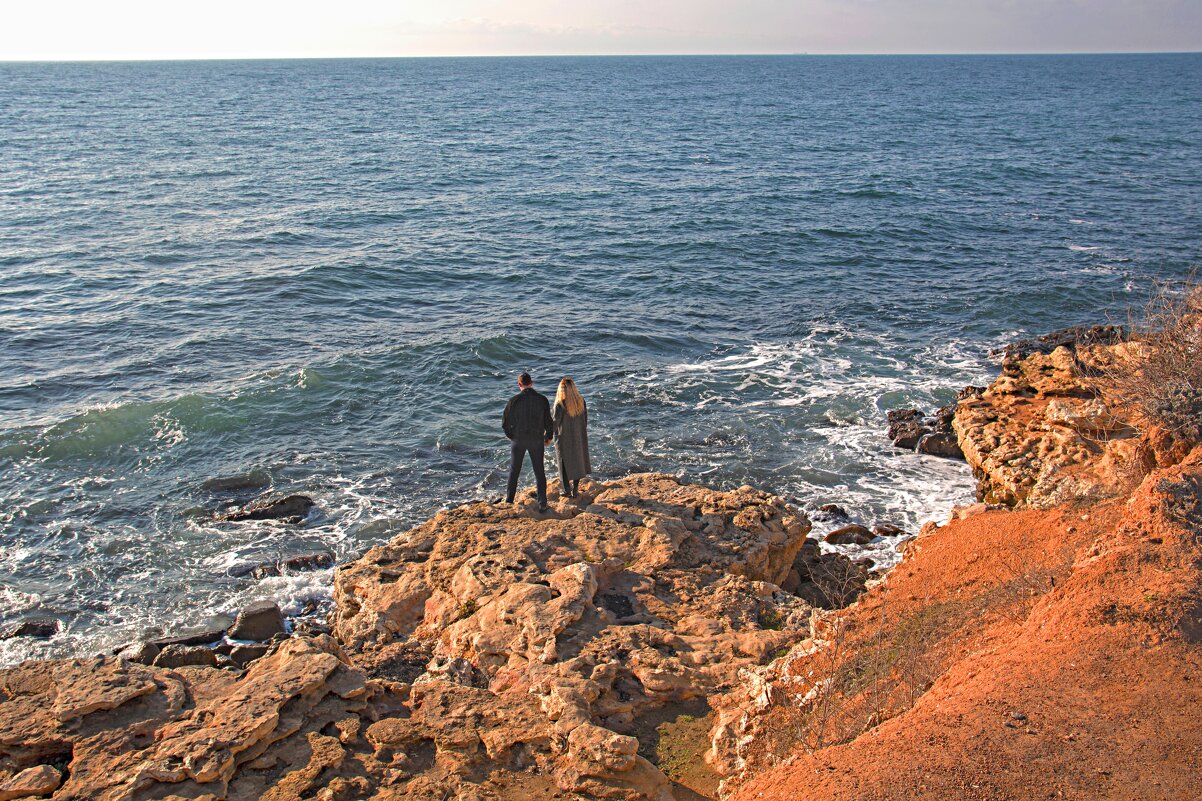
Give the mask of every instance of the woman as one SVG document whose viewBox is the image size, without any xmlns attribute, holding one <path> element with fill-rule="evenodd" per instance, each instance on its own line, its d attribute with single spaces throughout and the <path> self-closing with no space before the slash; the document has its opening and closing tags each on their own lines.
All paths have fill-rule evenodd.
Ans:
<svg viewBox="0 0 1202 801">
<path fill-rule="evenodd" d="M 554 423 L 555 447 L 562 488 L 561 493 L 567 497 L 578 497 L 579 479 L 591 473 L 587 434 L 587 411 L 585 403 L 572 379 L 564 377 L 559 384 L 552 415 Z"/>
</svg>

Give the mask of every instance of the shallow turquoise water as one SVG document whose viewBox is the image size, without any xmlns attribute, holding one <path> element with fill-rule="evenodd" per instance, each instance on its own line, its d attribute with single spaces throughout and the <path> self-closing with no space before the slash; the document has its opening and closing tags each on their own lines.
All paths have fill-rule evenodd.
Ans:
<svg viewBox="0 0 1202 801">
<path fill-rule="evenodd" d="M 888 518 L 913 528 L 972 494 L 964 466 L 892 452 L 883 434 L 884 410 L 900 404 L 935 405 L 993 373 L 986 350 L 1019 334 L 1122 315 L 1159 278 L 1184 276 L 1198 262 L 1202 227 L 1202 56 L 1180 56 L 483 59 L 0 65 L 0 618 L 55 614 L 66 630 L 48 643 L 0 643 L 0 662 L 52 653 L 86 653 L 269 596 L 295 609 L 324 595 L 330 573 L 257 581 L 230 574 L 266 555 L 331 547 L 345 558 L 450 504 L 498 491 L 505 456 L 498 418 L 518 370 L 530 369 L 546 390 L 562 374 L 574 375 L 590 402 L 595 466 L 603 476 L 655 468 L 726 486 L 753 482 L 809 505 L 837 501 L 867 522 Z M 205 482 L 241 475 L 250 494 L 270 488 L 310 492 L 323 511 L 301 528 L 207 523 L 203 511 L 242 497 Z"/>
</svg>

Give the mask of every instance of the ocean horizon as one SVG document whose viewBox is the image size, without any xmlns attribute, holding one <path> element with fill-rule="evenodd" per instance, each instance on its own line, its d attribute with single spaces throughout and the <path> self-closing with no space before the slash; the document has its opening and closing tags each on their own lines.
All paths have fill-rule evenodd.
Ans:
<svg viewBox="0 0 1202 801">
<path fill-rule="evenodd" d="M 306 56 L 267 55 L 259 56 L 202 56 L 196 57 L 0 59 L 0 64 L 95 64 L 118 63 L 136 64 L 159 63 L 264 62 L 364 61 L 435 60 L 459 59 L 466 60 L 510 59 L 600 59 L 779 58 L 967 58 L 1050 57 L 1199 56 L 1202 51 L 1192 50 L 1065 50 L 1042 51 L 941 52 L 935 51 L 879 52 L 704 52 L 623 54 L 619 53 L 485 54 L 409 55 L 340 55 Z"/>
</svg>

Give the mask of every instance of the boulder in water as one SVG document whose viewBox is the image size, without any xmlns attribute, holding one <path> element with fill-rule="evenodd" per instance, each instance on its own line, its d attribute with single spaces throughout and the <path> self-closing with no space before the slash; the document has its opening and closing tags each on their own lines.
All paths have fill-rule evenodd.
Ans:
<svg viewBox="0 0 1202 801">
<path fill-rule="evenodd" d="M 878 523 L 872 527 L 872 535 L 882 537 L 896 537 L 905 536 L 907 532 L 901 527 L 891 523 Z"/>
<path fill-rule="evenodd" d="M 277 495 L 259 499 L 238 509 L 217 515 L 218 520 L 231 522 L 261 520 L 278 520 L 283 522 L 298 523 L 304 521 L 316 503 L 308 496 L 299 494 Z"/>
<path fill-rule="evenodd" d="M 256 469 L 243 474 L 214 478 L 204 481 L 201 485 L 201 489 L 215 493 L 240 493 L 261 490 L 270 486 L 272 477 L 264 470 Z"/>
<path fill-rule="evenodd" d="M 873 535 L 866 527 L 856 524 L 851 524 L 837 529 L 827 534 L 824 539 L 827 543 L 835 545 L 865 545 L 873 539 Z"/>
<path fill-rule="evenodd" d="M 53 617 L 43 619 L 29 619 L 18 622 L 10 626 L 0 634 L 0 640 L 4 640 L 17 638 L 48 639 L 58 633 L 61 629 L 61 622 Z"/>
<path fill-rule="evenodd" d="M 921 438 L 917 445 L 917 451 L 924 454 L 953 459 L 963 459 L 963 453 L 958 444 L 953 432 L 937 432 L 927 434 Z"/>
<path fill-rule="evenodd" d="M 917 408 L 897 409 L 887 412 L 888 428 L 887 435 L 896 447 L 944 458 L 957 459 L 965 458 L 952 425 L 958 405 L 962 400 L 979 397 L 983 391 L 980 387 L 966 386 L 958 393 L 956 402 L 942 407 L 929 416 L 923 415 Z"/>
</svg>

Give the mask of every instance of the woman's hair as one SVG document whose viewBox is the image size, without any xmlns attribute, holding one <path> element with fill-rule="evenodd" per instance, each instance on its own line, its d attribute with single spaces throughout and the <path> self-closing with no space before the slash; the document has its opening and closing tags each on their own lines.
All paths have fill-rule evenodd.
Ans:
<svg viewBox="0 0 1202 801">
<path fill-rule="evenodd" d="M 555 403 L 563 407 L 566 411 L 568 416 L 575 417 L 583 413 L 585 409 L 584 401 L 571 378 L 564 377 L 559 384 L 556 396 Z"/>
</svg>

